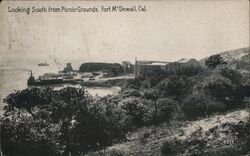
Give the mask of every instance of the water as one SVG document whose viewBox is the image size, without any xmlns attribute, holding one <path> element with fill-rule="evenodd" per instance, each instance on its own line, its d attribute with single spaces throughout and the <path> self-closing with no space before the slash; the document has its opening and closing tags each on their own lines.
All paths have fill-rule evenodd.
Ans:
<svg viewBox="0 0 250 156">
<path fill-rule="evenodd" d="M 27 79 L 29 78 L 31 69 L 33 71 L 33 75 L 36 77 L 45 73 L 57 73 L 58 69 L 56 65 L 44 66 L 40 67 L 35 64 L 33 65 L 0 65 L 0 111 L 1 113 L 4 105 L 3 100 L 4 97 L 17 90 L 21 90 L 27 88 Z M 103 87 L 89 87 L 85 89 L 87 89 L 88 93 L 94 96 L 98 95 L 99 96 L 114 95 L 119 93 L 120 89 L 119 87 L 101 88 Z M 61 86 L 56 86 L 56 88 L 61 88 L 70 85 L 59 85 Z M 74 86 L 76 87 L 80 87 L 79 84 L 78 86 Z"/>
</svg>

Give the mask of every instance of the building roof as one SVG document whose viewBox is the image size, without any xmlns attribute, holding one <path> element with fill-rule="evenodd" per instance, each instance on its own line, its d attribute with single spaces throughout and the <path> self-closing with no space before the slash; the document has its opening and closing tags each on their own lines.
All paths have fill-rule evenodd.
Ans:
<svg viewBox="0 0 250 156">
<path fill-rule="evenodd" d="M 186 58 L 182 58 L 179 60 L 175 62 L 183 63 L 186 63 L 190 61 L 190 59 Z"/>
<path fill-rule="evenodd" d="M 199 64 L 199 61 L 195 60 L 197 59 L 191 58 L 192 59 L 187 58 L 183 58 L 177 61 L 172 62 L 156 61 L 147 61 L 149 60 L 143 61 L 137 61 L 138 64 L 141 65 L 157 66 L 164 66 L 170 63 L 170 64 L 173 63 L 188 63 L 195 64 Z"/>
<path fill-rule="evenodd" d="M 151 63 L 151 65 L 155 65 L 164 66 L 167 64 L 169 63 L 166 63 L 156 62 L 152 62 L 154 63 Z"/>
<path fill-rule="evenodd" d="M 138 61 L 136 62 L 140 65 L 162 65 L 163 66 L 169 63 L 170 62 L 156 61 Z"/>
<path fill-rule="evenodd" d="M 196 59 L 192 58 L 190 59 L 186 58 L 183 58 L 175 62 L 182 63 L 199 63 Z"/>
</svg>

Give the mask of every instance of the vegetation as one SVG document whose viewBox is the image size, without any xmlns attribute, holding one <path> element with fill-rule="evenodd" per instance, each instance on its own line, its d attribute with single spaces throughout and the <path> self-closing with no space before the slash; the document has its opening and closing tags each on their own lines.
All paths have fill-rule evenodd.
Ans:
<svg viewBox="0 0 250 156">
<path fill-rule="evenodd" d="M 209 67 L 210 68 L 214 68 L 219 65 L 227 64 L 219 54 L 215 55 L 213 55 L 208 58 L 205 62 L 205 65 Z"/>
<path fill-rule="evenodd" d="M 67 87 L 60 90 L 56 90 L 39 88 L 27 89 L 10 94 L 4 101 L 8 104 L 5 108 L 5 113 L 2 119 L 1 135 L 3 152 L 12 155 L 58 155 L 71 153 L 77 155 L 80 153 L 106 146 L 116 140 L 124 137 L 125 127 L 121 124 L 116 125 L 123 117 L 114 110 L 110 111 L 108 105 L 103 105 L 104 100 L 95 100 L 86 93 L 84 89 L 80 89 Z"/>
<path fill-rule="evenodd" d="M 171 127 L 171 123 L 175 123 L 199 119 L 218 113 L 222 113 L 249 106 L 250 89 L 249 72 L 242 72 L 238 69 L 233 68 L 222 59 L 221 55 L 215 55 L 208 58 L 205 63 L 207 66 L 190 75 L 171 75 L 161 74 L 157 77 L 155 74 L 149 75 L 145 78 L 140 78 L 127 81 L 125 86 L 120 94 L 116 96 L 98 97 L 92 97 L 83 89 L 67 87 L 59 90 L 55 90 L 50 88 L 33 88 L 15 92 L 7 96 L 4 101 L 6 103 L 4 115 L 1 119 L 1 128 L 2 148 L 4 153 L 11 156 L 22 155 L 79 155 L 87 153 L 91 151 L 100 151 L 111 145 L 128 139 L 128 134 L 146 126 L 151 127 L 160 126 L 165 123 Z M 215 139 L 215 144 L 222 147 L 209 151 L 210 147 L 208 144 L 210 137 L 216 138 L 217 133 L 222 133 L 217 129 L 229 129 L 236 133 L 227 132 L 230 137 L 234 138 L 241 143 L 237 143 L 232 149 L 232 153 L 238 153 L 237 146 L 242 146 L 240 153 L 244 154 L 248 152 L 249 146 L 249 123 L 239 124 L 234 123 L 211 127 L 207 130 L 198 127 L 188 138 L 183 139 L 171 137 L 161 145 L 161 153 L 165 155 L 173 155 L 182 154 L 186 152 L 191 155 L 222 155 L 227 150 L 220 141 Z M 80 70 L 85 71 L 103 70 L 106 65 L 99 64 L 95 65 L 83 64 Z M 142 134 L 140 143 L 145 144 L 156 131 L 153 130 Z M 125 155 L 124 151 L 116 150 L 111 150 L 109 155 Z M 143 83 L 144 79 L 149 79 L 153 87 L 144 88 Z M 107 68 L 113 68 L 113 65 L 108 64 Z M 162 136 L 156 136 L 159 140 Z M 171 136 L 172 133 L 165 134 Z M 172 131 L 177 131 L 176 126 L 174 130 Z"/>
</svg>

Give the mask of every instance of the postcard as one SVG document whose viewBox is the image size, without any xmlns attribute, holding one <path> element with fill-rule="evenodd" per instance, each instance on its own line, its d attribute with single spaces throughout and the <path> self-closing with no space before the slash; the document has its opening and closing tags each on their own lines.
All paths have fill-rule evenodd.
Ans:
<svg viewBox="0 0 250 156">
<path fill-rule="evenodd" d="M 250 155 L 250 63 L 249 16 L 249 0 L 186 0 L 89 0 L 85 1 L 71 0 L 1 0 L 0 6 L 0 156 L 171 156 L 246 156 Z"/>
</svg>

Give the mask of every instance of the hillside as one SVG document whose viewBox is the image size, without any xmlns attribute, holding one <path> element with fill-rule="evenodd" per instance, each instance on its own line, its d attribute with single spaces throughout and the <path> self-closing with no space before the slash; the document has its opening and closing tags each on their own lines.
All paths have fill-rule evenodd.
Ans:
<svg viewBox="0 0 250 156">
<path fill-rule="evenodd" d="M 211 116 L 211 117 L 194 121 L 185 122 L 165 123 L 157 127 L 145 127 L 138 130 L 134 132 L 127 136 L 128 141 L 122 143 L 116 144 L 104 150 L 96 152 L 86 154 L 86 156 L 97 156 L 101 155 L 108 156 L 126 156 L 133 155 L 150 156 L 154 155 L 159 156 L 164 156 L 164 150 L 170 150 L 170 149 L 163 148 L 164 144 L 169 143 L 172 149 L 170 151 L 166 151 L 165 155 L 171 155 L 192 155 L 196 154 L 201 155 L 222 155 L 224 156 L 233 155 L 246 146 L 244 138 L 244 135 L 249 135 L 249 131 L 248 133 L 243 130 L 246 125 L 247 119 L 249 119 L 249 113 L 245 110 L 236 110 L 238 111 L 229 112 L 224 114 Z M 245 147 L 249 150 L 243 150 L 242 155 L 249 153 L 250 151 L 249 147 Z M 230 154 L 226 153 L 229 151 L 233 153 Z"/>
<path fill-rule="evenodd" d="M 249 94 L 243 95 L 242 91 L 245 87 L 245 91 L 249 93 L 248 77 L 244 80 L 235 81 L 235 77 L 248 75 L 250 67 L 250 53 L 248 47 L 219 53 L 226 63 L 216 68 L 208 68 L 204 67 L 203 71 L 196 75 L 190 76 L 184 76 L 166 77 L 162 80 L 158 81 L 154 89 L 162 89 L 161 93 L 165 93 L 164 98 L 171 98 L 179 101 L 179 107 L 176 115 L 184 118 L 173 118 L 173 120 L 163 122 L 159 125 L 153 126 L 153 125 L 140 128 L 126 135 L 126 141 L 118 143 L 97 152 L 90 152 L 85 156 L 128 156 L 132 155 L 137 156 L 191 156 L 195 155 L 200 156 L 245 156 L 250 155 L 250 115 L 243 105 L 246 104 L 244 98 L 249 98 Z M 184 117 L 182 113 L 189 115 L 194 115 L 201 116 L 192 120 Z M 238 102 L 235 100 L 241 91 Z M 175 98 L 171 93 L 176 92 Z M 165 100 L 162 105 L 166 104 L 168 100 Z M 200 61 L 204 63 L 207 58 Z M 239 71 L 240 75 L 234 74 Z M 187 88 L 184 87 L 187 81 Z M 143 88 L 139 91 L 143 92 Z M 184 95 L 182 98 L 180 95 Z"/>
<path fill-rule="evenodd" d="M 5 104 L 4 115 L 1 119 L 1 138 L 3 154 L 11 156 L 41 156 L 48 155 L 61 156 L 68 155 L 77 156 L 81 155 L 92 156 L 188 156 L 245 156 L 250 155 L 250 100 L 249 53 L 242 50 L 235 53 L 222 53 L 224 58 L 229 57 L 226 63 L 220 55 L 211 56 L 205 66 L 192 75 L 177 73 L 172 75 L 163 74 L 161 70 L 147 77 L 148 82 L 154 84 L 149 87 L 143 84 L 145 78 L 120 79 L 108 77 L 100 81 L 95 79 L 91 82 L 109 86 L 118 85 L 122 87 L 118 95 L 111 95 L 103 97 L 91 96 L 85 88 L 73 87 L 69 86 L 59 89 L 35 87 L 13 92 L 4 99 Z M 84 70 L 103 70 L 105 74 L 104 64 L 94 63 L 89 66 L 84 64 Z M 111 75 L 119 74 L 119 68 L 109 64 Z"/>
<path fill-rule="evenodd" d="M 245 55 L 249 55 L 250 51 L 250 48 L 249 47 L 245 48 L 243 48 L 227 51 L 220 53 L 220 55 L 226 60 L 224 61 L 231 62 L 237 60 L 241 60 Z"/>
<path fill-rule="evenodd" d="M 235 61 L 239 61 L 241 60 L 246 61 L 250 61 L 250 60 L 246 60 L 246 55 L 249 55 L 250 51 L 250 47 L 245 47 L 247 48 L 243 48 L 231 50 L 219 53 L 227 63 L 234 63 Z M 205 60 L 209 57 L 205 57 L 205 58 L 200 60 L 201 63 L 205 64 Z"/>
</svg>

